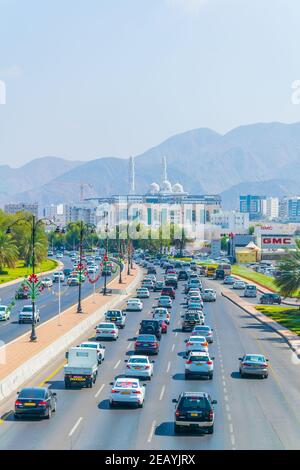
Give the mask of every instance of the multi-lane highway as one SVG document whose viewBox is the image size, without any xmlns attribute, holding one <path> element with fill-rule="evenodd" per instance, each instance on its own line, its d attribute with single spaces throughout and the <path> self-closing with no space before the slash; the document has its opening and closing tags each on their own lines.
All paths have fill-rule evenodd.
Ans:
<svg viewBox="0 0 300 470">
<path fill-rule="evenodd" d="M 179 449 L 297 449 L 300 445 L 300 366 L 293 360 L 291 350 L 277 334 L 251 317 L 219 294 L 224 287 L 217 281 L 202 280 L 205 287 L 214 287 L 217 291 L 217 302 L 205 304 L 206 322 L 214 328 L 215 340 L 209 347 L 211 356 L 215 356 L 213 380 L 199 379 L 185 380 L 183 351 L 188 333 L 182 333 L 180 315 L 183 310 L 182 282 L 180 281 L 173 307 L 168 334 L 162 337 L 159 355 L 154 357 L 154 377 L 147 383 L 144 409 L 120 408 L 110 409 L 108 403 L 110 384 L 116 376 L 124 371 L 124 361 L 133 351 L 134 336 L 136 337 L 140 320 L 149 317 L 151 308 L 159 294 L 153 292 L 150 299 L 144 301 L 144 309 L 142 313 L 131 312 L 127 314 L 127 324 L 116 342 L 106 342 L 106 359 L 100 367 L 97 381 L 93 389 L 65 390 L 62 369 L 63 358 L 58 358 L 57 362 L 31 381 L 31 385 L 37 385 L 48 377 L 47 385 L 57 392 L 58 403 L 57 411 L 51 420 L 29 420 L 15 421 L 11 412 L 0 426 L 0 449 L 7 449 Z M 208 391 L 219 402 L 215 407 L 216 412 L 215 431 L 213 435 L 185 434 L 175 435 L 173 429 L 174 409 L 173 398 L 177 398 L 180 391 Z M 270 361 L 269 379 L 249 378 L 240 378 L 238 371 L 238 358 L 245 352 L 266 354 Z M 2 413 L 9 412 L 13 405 L 13 399 L 0 409 Z"/>
<path fill-rule="evenodd" d="M 0 341 L 7 343 L 12 340 L 30 330 L 31 324 L 18 324 L 18 314 L 23 305 L 30 304 L 31 300 L 16 300 L 16 304 L 12 309 L 10 320 L 4 322 L 0 322 Z M 52 288 L 45 288 L 38 298 L 36 304 L 40 311 L 41 323 L 48 320 L 52 317 L 58 314 L 58 283 L 54 283 Z M 76 303 L 78 298 L 78 287 L 74 286 L 67 286 L 67 282 L 61 282 L 61 312 Z M 0 304 L 9 305 L 14 298 L 20 283 L 8 286 L 4 286 L 0 288 Z M 94 293 L 94 285 L 90 283 L 86 280 L 82 285 L 82 299 Z M 72 268 L 73 264 L 68 256 L 61 260 L 66 268 Z M 102 276 L 95 284 L 97 291 L 104 284 Z M 53 278 L 51 273 L 49 276 L 43 276 L 40 278 L 47 277 Z M 93 273 L 91 277 L 93 280 Z"/>
</svg>

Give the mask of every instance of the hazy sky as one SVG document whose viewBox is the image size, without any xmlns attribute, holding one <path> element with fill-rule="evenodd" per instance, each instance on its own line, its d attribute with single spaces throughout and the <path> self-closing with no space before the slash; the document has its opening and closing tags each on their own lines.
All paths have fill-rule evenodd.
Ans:
<svg viewBox="0 0 300 470">
<path fill-rule="evenodd" d="M 108 155 L 123 156 L 136 155 L 174 134 L 198 127 L 210 127 L 222 133 L 239 125 L 260 121 L 300 122 L 300 107 L 291 103 L 291 82 L 300 79 L 300 0 L 42 0 L 0 0 L 0 79 L 6 84 L 6 104 L 0 104 L 0 163 L 17 166 L 39 156 L 56 155 L 71 159 L 87 160 Z"/>
</svg>

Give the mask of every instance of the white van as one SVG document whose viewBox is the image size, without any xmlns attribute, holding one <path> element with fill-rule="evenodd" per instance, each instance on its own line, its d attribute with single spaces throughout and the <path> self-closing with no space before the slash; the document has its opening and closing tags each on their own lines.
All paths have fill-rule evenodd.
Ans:
<svg viewBox="0 0 300 470">
<path fill-rule="evenodd" d="M 244 297 L 256 297 L 257 295 L 257 290 L 256 286 L 251 284 L 247 284 L 244 291 Z"/>
</svg>

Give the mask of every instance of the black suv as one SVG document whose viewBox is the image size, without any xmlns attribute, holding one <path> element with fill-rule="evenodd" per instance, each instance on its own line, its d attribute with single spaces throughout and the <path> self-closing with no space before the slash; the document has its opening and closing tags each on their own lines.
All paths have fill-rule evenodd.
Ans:
<svg viewBox="0 0 300 470">
<path fill-rule="evenodd" d="M 155 274 L 156 276 L 157 272 L 157 271 L 155 267 L 153 266 L 149 266 L 147 269 L 147 274 Z"/>
<path fill-rule="evenodd" d="M 214 431 L 214 425 L 215 415 L 213 405 L 218 403 L 216 400 L 212 400 L 209 394 L 205 392 L 184 392 L 180 394 L 178 399 L 172 400 L 176 404 L 174 426 L 174 432 L 178 433 L 182 430 L 202 430 L 211 435 Z"/>
<path fill-rule="evenodd" d="M 188 273 L 184 270 L 180 270 L 178 274 L 178 281 L 187 281 L 188 279 Z"/>
<path fill-rule="evenodd" d="M 183 322 L 182 320 L 182 331 L 192 331 L 196 325 L 200 325 L 201 323 L 199 312 L 195 311 L 189 311 L 182 315 Z"/>
<path fill-rule="evenodd" d="M 140 324 L 139 333 L 140 334 L 150 334 L 155 335 L 158 340 L 160 340 L 162 332 L 161 325 L 159 320 L 142 320 Z"/>
<path fill-rule="evenodd" d="M 276 304 L 281 304 L 281 298 L 279 294 L 271 293 L 264 293 L 260 298 L 260 303 L 263 304 L 273 304 L 278 303 Z"/>
</svg>

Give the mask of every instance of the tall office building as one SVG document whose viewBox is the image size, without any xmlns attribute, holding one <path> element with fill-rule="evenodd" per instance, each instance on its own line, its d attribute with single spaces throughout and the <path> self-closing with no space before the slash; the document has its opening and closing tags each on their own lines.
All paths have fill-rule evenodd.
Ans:
<svg viewBox="0 0 300 470">
<path fill-rule="evenodd" d="M 263 218 L 263 201 L 266 200 L 266 196 L 252 195 L 243 195 L 239 197 L 240 205 L 240 212 L 249 214 L 249 219 L 252 220 L 256 220 L 262 218 Z"/>
<path fill-rule="evenodd" d="M 262 201 L 263 213 L 268 220 L 273 220 L 278 218 L 279 216 L 279 198 L 273 197 L 269 197 Z"/>
</svg>

